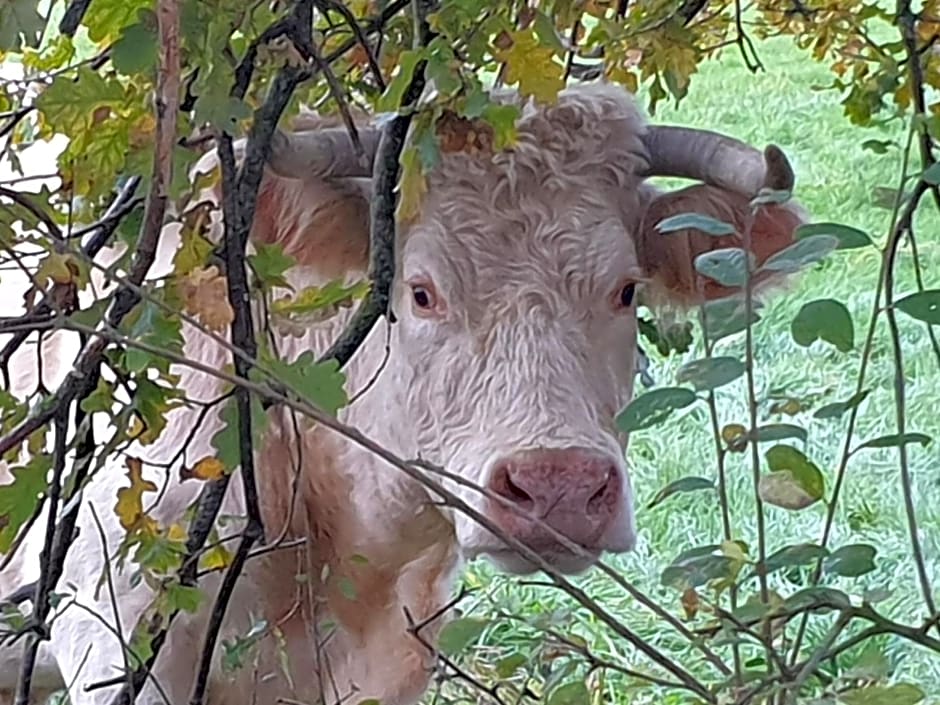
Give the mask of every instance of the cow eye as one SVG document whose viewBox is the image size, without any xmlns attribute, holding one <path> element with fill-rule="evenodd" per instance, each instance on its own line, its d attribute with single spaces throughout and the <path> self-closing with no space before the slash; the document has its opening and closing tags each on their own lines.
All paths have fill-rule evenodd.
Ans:
<svg viewBox="0 0 940 705">
<path fill-rule="evenodd" d="M 431 309 L 434 305 L 433 295 L 427 287 L 420 285 L 413 285 L 412 288 L 413 299 L 417 307 L 423 309 Z"/>
<path fill-rule="evenodd" d="M 620 293 L 620 305 L 625 308 L 629 307 L 633 302 L 636 285 L 632 283 L 624 286 Z"/>
</svg>

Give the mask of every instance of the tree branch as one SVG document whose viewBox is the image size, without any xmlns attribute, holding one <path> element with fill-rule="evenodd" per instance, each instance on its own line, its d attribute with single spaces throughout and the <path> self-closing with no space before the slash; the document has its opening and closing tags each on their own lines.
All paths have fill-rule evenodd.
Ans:
<svg viewBox="0 0 940 705">
<path fill-rule="evenodd" d="M 402 98 L 399 113 L 385 126 L 377 151 L 372 175 L 373 192 L 370 214 L 370 257 L 369 276 L 372 284 L 368 294 L 340 336 L 322 356 L 319 361 L 334 359 L 343 367 L 361 346 L 379 318 L 385 314 L 394 322 L 394 314 L 390 310 L 391 286 L 395 276 L 396 203 L 395 188 L 398 178 L 400 157 L 412 118 L 412 110 L 425 86 L 425 60 L 421 60 L 416 66 L 411 80 Z M 430 39 L 430 31 L 425 27 L 421 40 L 425 46 Z"/>
</svg>

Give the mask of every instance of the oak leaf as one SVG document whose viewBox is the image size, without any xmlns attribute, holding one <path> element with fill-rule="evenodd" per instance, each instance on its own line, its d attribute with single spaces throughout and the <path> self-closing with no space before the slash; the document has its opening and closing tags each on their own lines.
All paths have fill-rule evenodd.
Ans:
<svg viewBox="0 0 940 705">
<path fill-rule="evenodd" d="M 129 457 L 126 462 L 128 469 L 127 476 L 130 481 L 130 486 L 119 489 L 117 493 L 117 501 L 114 508 L 122 527 L 129 532 L 137 530 L 152 532 L 157 528 L 156 522 L 146 514 L 143 508 L 143 493 L 157 491 L 158 487 L 152 482 L 143 478 L 142 470 L 143 464 L 139 458 Z"/>
<path fill-rule="evenodd" d="M 197 268 L 179 280 L 178 288 L 186 312 L 194 316 L 212 331 L 223 332 L 233 321 L 234 313 L 229 303 L 226 280 L 220 273 L 216 265 L 204 268 Z"/>
</svg>

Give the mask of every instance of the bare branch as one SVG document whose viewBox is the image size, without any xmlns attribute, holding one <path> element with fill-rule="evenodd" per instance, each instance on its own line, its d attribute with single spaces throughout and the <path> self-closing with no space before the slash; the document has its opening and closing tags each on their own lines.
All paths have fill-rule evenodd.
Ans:
<svg viewBox="0 0 940 705">
<path fill-rule="evenodd" d="M 92 0 L 71 0 L 59 24 L 59 31 L 64 35 L 71 37 L 76 33 L 90 5 Z"/>
</svg>

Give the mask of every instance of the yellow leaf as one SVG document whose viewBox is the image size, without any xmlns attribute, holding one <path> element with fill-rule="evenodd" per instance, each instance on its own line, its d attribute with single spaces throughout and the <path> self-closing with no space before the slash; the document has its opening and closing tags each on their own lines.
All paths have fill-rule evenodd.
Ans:
<svg viewBox="0 0 940 705">
<path fill-rule="evenodd" d="M 186 312 L 197 318 L 208 328 L 217 332 L 223 332 L 233 321 L 234 313 L 229 303 L 226 280 L 219 272 L 215 265 L 205 268 L 197 268 L 179 280 L 178 289 Z"/>
<path fill-rule="evenodd" d="M 211 456 L 207 456 L 199 460 L 192 468 L 182 467 L 180 473 L 181 480 L 191 479 L 192 478 L 200 480 L 217 480 L 224 476 L 224 464 L 216 458 Z"/>
<path fill-rule="evenodd" d="M 128 469 L 127 476 L 131 482 L 130 486 L 119 489 L 117 493 L 117 501 L 114 510 L 118 517 L 123 528 L 129 532 L 135 529 L 149 529 L 155 527 L 155 522 L 143 511 L 143 493 L 157 491 L 157 487 L 153 482 L 143 479 L 142 472 L 142 461 L 138 458 L 128 458 L 126 462 Z"/>
<path fill-rule="evenodd" d="M 636 74 L 620 65 L 616 64 L 608 67 L 605 72 L 607 79 L 612 82 L 619 84 L 631 93 L 635 94 L 638 89 L 638 80 Z"/>
<path fill-rule="evenodd" d="M 518 84 L 519 91 L 524 96 L 532 96 L 538 101 L 544 103 L 554 103 L 558 93 L 564 86 L 564 67 L 556 59 L 556 50 L 540 44 L 534 30 L 521 30 L 510 34 L 513 43 L 507 48 L 497 49 L 494 53 L 497 59 L 506 64 L 506 84 Z"/>
<path fill-rule="evenodd" d="M 400 222 L 405 223 L 411 222 L 417 218 L 420 212 L 422 200 L 427 191 L 427 186 L 425 176 L 423 172 L 419 153 L 416 147 L 410 146 L 402 152 L 400 161 L 401 165 L 401 174 L 399 182 L 399 189 L 400 195 L 397 212 L 397 217 Z"/>
<path fill-rule="evenodd" d="M 174 523 L 167 529 L 167 537 L 169 540 L 178 542 L 187 540 L 187 532 L 180 523 Z"/>
<path fill-rule="evenodd" d="M 200 562 L 201 569 L 206 570 L 216 570 L 225 568 L 231 563 L 232 555 L 222 544 L 218 543 L 205 552 Z"/>
<path fill-rule="evenodd" d="M 897 90 L 895 94 L 895 103 L 903 109 L 907 109 L 911 105 L 912 99 L 912 92 L 910 80 L 905 80 Z"/>
<path fill-rule="evenodd" d="M 68 284 L 72 282 L 77 273 L 77 269 L 69 256 L 55 252 L 52 252 L 42 263 L 39 268 L 36 275 L 39 280 L 44 283 L 49 280 L 56 284 Z"/>
<path fill-rule="evenodd" d="M 747 557 L 740 545 L 740 544 L 734 541 L 726 540 L 721 543 L 720 547 L 723 555 L 732 560 L 743 564 L 747 562 Z"/>
<path fill-rule="evenodd" d="M 746 448 L 747 442 L 747 430 L 742 424 L 733 423 L 723 427 L 721 431 L 721 436 L 723 440 L 732 452 L 741 452 Z"/>
</svg>

